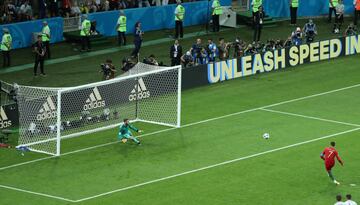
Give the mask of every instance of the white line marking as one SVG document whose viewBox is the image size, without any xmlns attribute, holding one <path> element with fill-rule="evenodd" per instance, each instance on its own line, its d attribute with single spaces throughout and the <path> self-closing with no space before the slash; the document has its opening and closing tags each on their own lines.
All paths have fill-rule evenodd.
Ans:
<svg viewBox="0 0 360 205">
<path fill-rule="evenodd" d="M 349 86 L 320 93 L 303 97 L 297 98 L 290 100 L 280 102 L 261 107 L 251 109 L 238 112 L 213 118 L 211 118 L 204 120 L 192 123 L 191 123 L 181 126 L 181 128 L 188 127 L 200 124 L 206 123 L 212 121 L 230 117 L 250 112 L 256 111 L 262 109 L 268 108 L 284 104 L 294 102 L 311 98 L 329 94 L 350 89 L 355 88 L 360 86 L 360 84 L 354 84 L 356 85 Z M 49 159 L 55 158 L 57 156 L 49 156 L 51 157 L 46 157 L 38 159 L 20 163 L 3 167 L 0 168 L 0 171 L 24 165 Z M 86 148 L 73 151 L 62 154 L 60 156 L 64 156 L 89 150 L 118 143 L 118 141 L 113 141 L 115 142 L 111 142 Z M 140 137 L 148 136 L 177 129 L 180 129 L 178 128 L 170 128 L 146 134 L 139 136 Z"/>
<path fill-rule="evenodd" d="M 77 201 L 61 197 L 51 195 L 37 192 L 30 191 L 22 189 L 9 186 L 1 185 L 0 184 L 0 188 L 4 188 L 6 189 L 13 190 L 26 193 L 32 194 L 45 197 L 50 198 L 56 199 L 69 202 L 75 202 Z"/>
<path fill-rule="evenodd" d="M 349 126 L 360 127 L 360 125 L 358 124 L 356 124 L 344 122 L 332 120 L 321 118 L 315 117 L 304 115 L 294 113 L 286 112 L 270 109 L 268 109 L 264 108 L 260 110 L 262 110 L 268 112 L 276 113 L 286 115 L 298 117 L 309 119 L 311 119 L 321 121 L 333 123 L 345 125 Z"/>
<path fill-rule="evenodd" d="M 306 141 L 297 143 L 290 145 L 274 149 L 243 157 L 237 158 L 232 160 L 226 161 L 219 163 L 196 169 L 169 176 L 153 180 L 122 188 L 107 192 L 89 197 L 84 198 L 77 200 L 74 201 L 76 202 L 81 202 L 108 195 L 119 192 L 140 187 L 151 184 L 163 181 L 181 176 L 186 175 L 197 172 L 221 166 L 240 161 L 247 159 L 252 158 L 271 153 L 291 148 L 317 141 L 324 139 L 333 137 L 349 133 L 360 130 L 360 127 L 353 129 L 321 137 Z"/>
</svg>

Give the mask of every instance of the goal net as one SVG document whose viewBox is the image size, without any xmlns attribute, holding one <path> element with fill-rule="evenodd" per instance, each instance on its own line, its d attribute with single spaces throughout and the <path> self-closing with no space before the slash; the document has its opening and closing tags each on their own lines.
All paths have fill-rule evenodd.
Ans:
<svg viewBox="0 0 360 205">
<path fill-rule="evenodd" d="M 135 73 L 126 73 L 121 77 L 110 80 L 75 87 L 63 88 L 46 88 L 23 86 L 19 86 L 18 95 L 20 134 L 18 147 L 25 147 L 33 151 L 59 156 L 61 153 L 61 144 L 63 140 L 104 130 L 113 128 L 120 125 L 125 117 L 133 122 L 143 122 L 175 127 L 180 127 L 181 98 L 181 66 L 171 67 L 162 67 L 137 64 Z"/>
</svg>

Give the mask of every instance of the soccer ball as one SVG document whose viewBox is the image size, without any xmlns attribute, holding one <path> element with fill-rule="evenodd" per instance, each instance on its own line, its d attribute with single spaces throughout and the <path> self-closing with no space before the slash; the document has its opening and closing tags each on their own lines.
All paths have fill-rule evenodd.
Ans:
<svg viewBox="0 0 360 205">
<path fill-rule="evenodd" d="M 121 141 L 124 143 L 128 142 L 127 141 L 126 137 L 125 139 L 124 137 Z"/>
<path fill-rule="evenodd" d="M 268 133 L 264 133 L 263 136 L 264 139 L 269 139 L 270 138 L 270 134 Z"/>
</svg>

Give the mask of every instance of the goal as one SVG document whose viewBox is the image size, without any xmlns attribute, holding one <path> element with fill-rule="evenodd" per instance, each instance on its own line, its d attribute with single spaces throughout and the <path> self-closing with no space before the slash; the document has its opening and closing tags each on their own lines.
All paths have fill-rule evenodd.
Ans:
<svg viewBox="0 0 360 205">
<path fill-rule="evenodd" d="M 50 88 L 23 86 L 19 86 L 18 95 L 20 134 L 18 148 L 25 147 L 32 151 L 44 153 L 57 156 L 61 155 L 61 144 L 63 140 L 100 131 L 113 128 L 120 125 L 125 117 L 132 122 L 143 122 L 156 124 L 165 126 L 180 127 L 181 99 L 181 66 L 171 67 L 165 67 L 151 66 L 140 63 L 135 66 L 133 73 L 127 73 L 117 78 L 109 80 L 75 87 L 63 88 Z"/>
</svg>

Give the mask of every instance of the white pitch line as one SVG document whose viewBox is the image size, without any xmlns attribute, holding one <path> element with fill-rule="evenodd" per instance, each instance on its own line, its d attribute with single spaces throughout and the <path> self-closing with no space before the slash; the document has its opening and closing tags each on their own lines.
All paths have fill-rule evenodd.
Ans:
<svg viewBox="0 0 360 205">
<path fill-rule="evenodd" d="M 77 200 L 74 201 L 76 202 L 81 202 L 108 195 L 119 192 L 132 189 L 159 182 L 190 174 L 217 167 L 229 164 L 248 159 L 275 152 L 306 144 L 321 140 L 349 133 L 360 130 L 360 127 L 358 127 L 353 129 L 325 136 L 302 142 L 297 143 L 274 149 L 247 156 L 234 159 L 211 165 L 196 169 L 169 176 L 149 181 L 130 186 L 118 189 L 100 194 L 84 198 Z"/>
<path fill-rule="evenodd" d="M 77 201 L 73 200 L 57 196 L 55 196 L 47 194 L 36 192 L 26 190 L 22 189 L 9 186 L 4 185 L 0 185 L 0 188 L 4 188 L 6 189 L 13 190 L 26 193 L 32 194 L 45 197 L 50 198 L 51 198 L 64 201 L 71 202 L 75 202 Z"/>
<path fill-rule="evenodd" d="M 316 117 L 304 115 L 294 113 L 286 112 L 270 109 L 262 108 L 264 109 L 259 109 L 268 112 L 276 113 L 286 115 L 298 117 L 309 119 L 311 119 L 321 121 L 328 122 L 332 123 L 345 125 L 349 126 L 360 127 L 360 124 L 356 124 L 350 123 L 339 121 L 327 119 Z"/>
<path fill-rule="evenodd" d="M 307 99 L 320 96 L 329 94 L 354 88 L 359 87 L 360 87 L 360 83 L 354 85 L 341 88 L 328 91 L 316 94 L 285 101 L 264 106 L 247 110 L 241 111 L 234 113 L 225 115 L 196 122 L 187 124 L 181 126 L 181 128 L 188 127 L 200 124 L 206 123 L 212 121 L 226 118 L 246 113 L 255 111 L 280 105 L 298 101 Z M 24 165 L 49 159 L 55 158 L 57 156 L 49 156 L 51 157 L 46 157 L 38 159 L 20 163 L 7 166 L 3 167 L 0 167 L 0 171 Z M 115 142 L 111 142 L 86 148 L 73 151 L 61 154 L 61 156 L 64 156 L 89 150 L 118 143 L 118 141 L 113 141 Z M 140 137 L 148 136 L 177 129 L 180 129 L 178 128 L 170 128 L 146 134 L 139 136 Z"/>
</svg>

